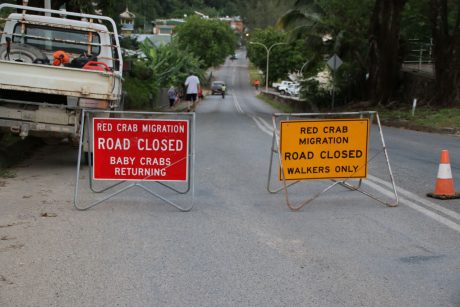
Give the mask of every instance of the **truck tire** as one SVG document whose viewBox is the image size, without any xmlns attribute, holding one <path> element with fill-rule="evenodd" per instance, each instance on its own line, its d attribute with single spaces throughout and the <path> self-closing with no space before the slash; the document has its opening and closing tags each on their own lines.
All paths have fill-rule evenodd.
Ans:
<svg viewBox="0 0 460 307">
<path fill-rule="evenodd" d="M 91 165 L 95 164 L 94 163 L 93 157 L 93 153 L 87 152 L 82 152 L 83 158 L 83 165 L 88 166 L 90 165 L 90 158 L 91 160 Z"/>
<path fill-rule="evenodd" d="M 123 111 L 124 109 L 124 105 L 127 94 L 127 92 L 123 91 L 119 102 L 118 103 L 118 107 L 114 109 L 117 111 Z"/>
<path fill-rule="evenodd" d="M 17 62 L 30 63 L 43 63 L 41 64 L 50 63 L 47 57 L 42 51 L 35 47 L 29 45 L 21 44 L 12 44 L 11 46 L 9 56 L 7 53 L 7 47 L 5 46 L 0 47 L 0 60 L 8 60 Z"/>
</svg>

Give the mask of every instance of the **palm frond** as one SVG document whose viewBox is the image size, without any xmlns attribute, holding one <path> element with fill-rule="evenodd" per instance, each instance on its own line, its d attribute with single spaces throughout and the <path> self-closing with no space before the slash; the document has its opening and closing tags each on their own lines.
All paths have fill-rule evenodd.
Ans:
<svg viewBox="0 0 460 307">
<path fill-rule="evenodd" d="M 313 12 L 306 10 L 298 10 L 294 9 L 289 11 L 278 20 L 277 25 L 285 29 L 288 29 L 296 26 L 300 24 L 309 24 L 320 21 L 321 17 L 317 14 Z"/>
<path fill-rule="evenodd" d="M 341 49 L 345 34 L 345 32 L 346 31 L 342 30 L 336 35 L 335 34 L 334 40 L 334 44 L 333 49 L 334 47 L 334 52 L 338 52 Z"/>
<path fill-rule="evenodd" d="M 295 7 L 308 6 L 312 6 L 316 4 L 316 1 L 314 0 L 296 0 L 294 4 Z"/>
</svg>

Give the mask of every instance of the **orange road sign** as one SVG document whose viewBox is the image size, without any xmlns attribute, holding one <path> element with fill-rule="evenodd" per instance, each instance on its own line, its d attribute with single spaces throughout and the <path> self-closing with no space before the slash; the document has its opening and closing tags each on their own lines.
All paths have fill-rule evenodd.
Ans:
<svg viewBox="0 0 460 307">
<path fill-rule="evenodd" d="M 282 166 L 280 171 L 280 179 L 292 180 L 321 179 L 365 178 L 367 174 L 368 144 L 369 133 L 369 119 L 340 119 L 289 121 L 280 121 L 280 154 Z"/>
</svg>

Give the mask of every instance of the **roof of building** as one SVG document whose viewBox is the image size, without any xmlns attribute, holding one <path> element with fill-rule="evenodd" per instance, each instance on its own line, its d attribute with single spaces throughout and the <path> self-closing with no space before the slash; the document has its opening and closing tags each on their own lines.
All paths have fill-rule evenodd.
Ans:
<svg viewBox="0 0 460 307">
<path fill-rule="evenodd" d="M 156 19 L 154 22 L 157 26 L 162 25 L 177 25 L 182 24 L 186 21 L 183 19 Z"/>
<path fill-rule="evenodd" d="M 129 19 L 133 19 L 137 16 L 136 15 L 129 11 L 127 7 L 126 10 L 118 16 L 120 16 L 120 18 Z"/>
<path fill-rule="evenodd" d="M 145 34 L 135 34 L 131 36 L 136 39 L 139 42 L 143 42 L 147 39 L 151 41 L 154 45 L 158 46 L 163 44 L 167 44 L 171 42 L 171 36 L 169 35 L 165 35 Z"/>
</svg>

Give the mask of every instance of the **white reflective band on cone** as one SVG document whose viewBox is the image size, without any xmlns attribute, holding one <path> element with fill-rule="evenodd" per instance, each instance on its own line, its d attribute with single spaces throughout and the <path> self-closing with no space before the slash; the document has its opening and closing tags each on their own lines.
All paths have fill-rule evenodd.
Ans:
<svg viewBox="0 0 460 307">
<path fill-rule="evenodd" d="M 439 167 L 437 177 L 439 179 L 452 179 L 452 174 L 450 164 L 439 164 Z"/>
</svg>

